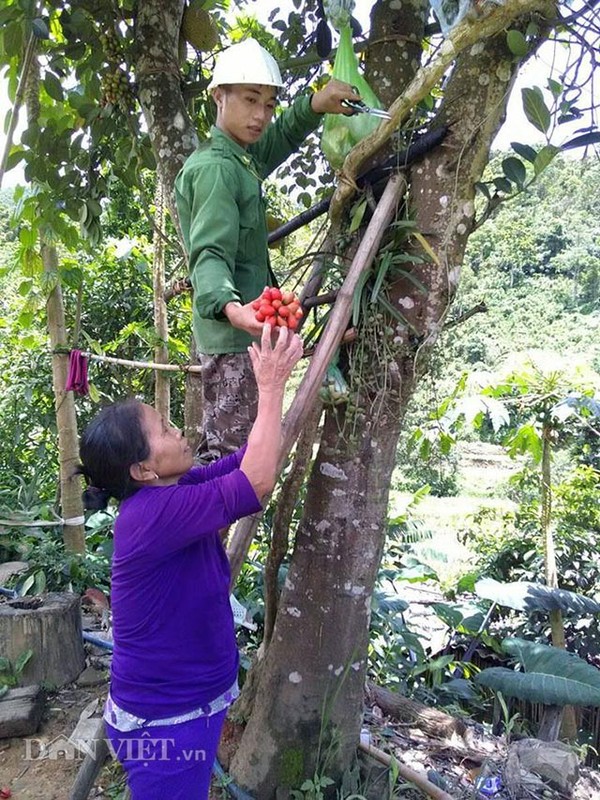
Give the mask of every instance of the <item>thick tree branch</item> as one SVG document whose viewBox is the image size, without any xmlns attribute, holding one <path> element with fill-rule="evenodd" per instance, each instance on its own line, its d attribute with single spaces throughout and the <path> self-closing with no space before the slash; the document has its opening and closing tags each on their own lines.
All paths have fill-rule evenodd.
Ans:
<svg viewBox="0 0 600 800">
<path fill-rule="evenodd" d="M 382 123 L 375 131 L 356 145 L 348 155 L 341 170 L 339 183 L 331 202 L 330 216 L 334 224 L 339 220 L 342 210 L 355 191 L 355 179 L 362 164 L 379 150 L 393 135 L 412 109 L 440 82 L 448 68 L 460 53 L 483 39 L 491 37 L 505 28 L 517 17 L 527 13 L 538 12 L 547 17 L 555 16 L 555 4 L 546 0 L 508 0 L 504 6 L 496 6 L 485 16 L 473 19 L 468 18 L 458 25 L 449 38 L 445 40 L 437 56 L 427 67 L 421 68 L 404 92 L 394 102 L 389 109 L 391 119 Z"/>
</svg>

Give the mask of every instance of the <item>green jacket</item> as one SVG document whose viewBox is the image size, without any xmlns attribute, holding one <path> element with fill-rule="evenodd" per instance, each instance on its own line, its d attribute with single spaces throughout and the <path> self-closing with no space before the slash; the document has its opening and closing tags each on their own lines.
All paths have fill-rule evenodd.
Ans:
<svg viewBox="0 0 600 800">
<path fill-rule="evenodd" d="M 187 159 L 175 182 L 175 194 L 182 231 L 189 256 L 189 269 L 194 292 L 193 309 L 193 330 L 198 351 L 207 354 L 244 352 L 253 339 L 250 335 L 233 327 L 223 313 L 224 306 L 232 300 L 246 304 L 259 296 L 265 286 L 271 285 L 264 200 L 261 189 L 261 181 L 288 157 L 320 123 L 322 116 L 311 110 L 309 96 L 301 96 L 270 125 L 257 143 L 245 149 L 216 127 L 211 128 L 210 138 Z"/>
</svg>

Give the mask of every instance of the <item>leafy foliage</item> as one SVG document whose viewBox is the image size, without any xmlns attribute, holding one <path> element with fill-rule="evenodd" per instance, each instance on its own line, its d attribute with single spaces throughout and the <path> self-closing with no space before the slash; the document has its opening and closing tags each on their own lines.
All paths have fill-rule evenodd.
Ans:
<svg viewBox="0 0 600 800">
<path fill-rule="evenodd" d="M 503 649 L 522 663 L 526 672 L 522 673 L 499 667 L 485 670 L 476 677 L 477 683 L 491 688 L 509 697 L 516 697 L 534 702 L 560 706 L 568 705 L 591 706 L 600 706 L 600 671 L 576 656 L 561 649 L 516 638 L 508 638 L 503 643 Z"/>
</svg>

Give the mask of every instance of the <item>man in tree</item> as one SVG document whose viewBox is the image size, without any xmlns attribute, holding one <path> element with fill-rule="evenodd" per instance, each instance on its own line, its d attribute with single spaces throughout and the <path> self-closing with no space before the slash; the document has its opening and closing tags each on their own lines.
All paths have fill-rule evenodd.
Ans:
<svg viewBox="0 0 600 800">
<path fill-rule="evenodd" d="M 261 333 L 262 323 L 257 322 L 251 304 L 266 286 L 276 283 L 269 262 L 265 205 L 260 182 L 287 158 L 319 124 L 324 113 L 351 113 L 342 101 L 358 97 L 349 85 L 333 80 L 315 94 L 300 97 L 270 125 L 276 106 L 278 89 L 283 85 L 279 69 L 273 57 L 253 39 L 248 39 L 225 50 L 217 60 L 209 88 L 217 107 L 217 118 L 207 141 L 187 160 L 175 183 L 179 216 L 188 253 L 193 291 L 193 330 L 202 368 L 203 419 L 202 436 L 198 452 L 199 461 L 206 463 L 235 450 L 245 441 L 257 411 L 257 390 L 247 350 L 253 338 Z"/>
</svg>

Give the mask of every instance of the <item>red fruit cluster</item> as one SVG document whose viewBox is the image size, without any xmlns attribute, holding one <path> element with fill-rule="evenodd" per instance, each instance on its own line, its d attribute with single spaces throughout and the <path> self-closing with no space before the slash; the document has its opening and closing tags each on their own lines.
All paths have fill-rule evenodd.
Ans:
<svg viewBox="0 0 600 800">
<path fill-rule="evenodd" d="M 272 326 L 286 327 L 295 330 L 303 313 L 298 300 L 294 293 L 290 291 L 282 291 L 278 288 L 272 288 L 266 287 L 259 298 L 252 303 L 256 320 L 260 322 L 266 322 Z"/>
</svg>

